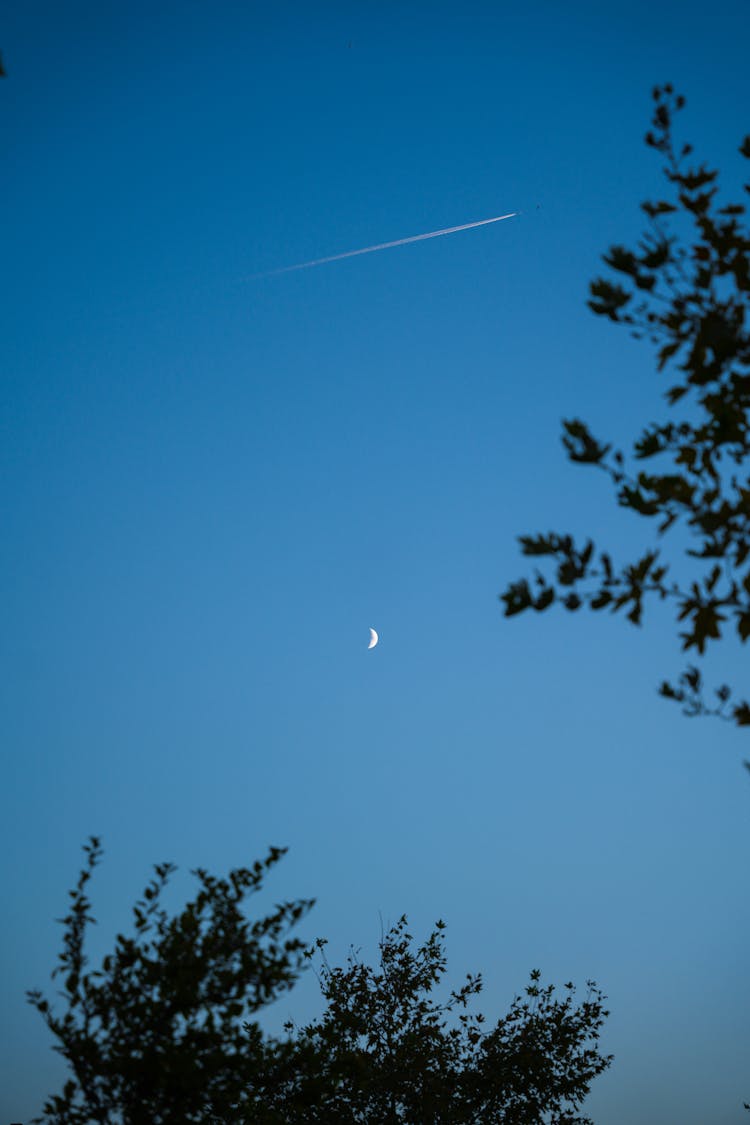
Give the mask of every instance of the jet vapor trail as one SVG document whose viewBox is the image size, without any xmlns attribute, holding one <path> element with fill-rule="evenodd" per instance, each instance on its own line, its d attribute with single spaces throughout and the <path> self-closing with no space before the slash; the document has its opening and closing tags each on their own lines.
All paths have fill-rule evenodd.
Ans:
<svg viewBox="0 0 750 1125">
<path fill-rule="evenodd" d="M 519 215 L 520 211 L 468 223 L 374 245 L 305 262 L 280 268 L 263 273 L 253 275 L 247 280 L 252 280 L 281 274 L 313 267 L 339 260 L 446 235 L 473 228 L 498 222 Z"/>
</svg>

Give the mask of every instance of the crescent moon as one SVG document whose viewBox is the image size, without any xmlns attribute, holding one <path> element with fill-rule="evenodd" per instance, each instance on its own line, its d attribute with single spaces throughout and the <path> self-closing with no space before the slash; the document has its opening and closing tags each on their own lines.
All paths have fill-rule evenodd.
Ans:
<svg viewBox="0 0 750 1125">
<path fill-rule="evenodd" d="M 378 641 L 378 634 L 374 629 L 370 628 L 370 639 L 368 645 L 368 650 L 373 648 L 377 645 Z"/>
</svg>

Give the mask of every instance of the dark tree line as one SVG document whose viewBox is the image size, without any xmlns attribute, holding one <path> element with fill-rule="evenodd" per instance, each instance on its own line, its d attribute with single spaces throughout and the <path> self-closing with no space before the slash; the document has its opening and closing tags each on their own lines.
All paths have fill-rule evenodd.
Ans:
<svg viewBox="0 0 750 1125">
<path fill-rule="evenodd" d="M 507 1015 L 485 1030 L 483 1016 L 468 1009 L 482 986 L 480 975 L 467 974 L 465 983 L 441 1004 L 431 994 L 446 972 L 442 920 L 422 946 L 415 946 L 404 916 L 381 937 L 379 966 L 366 965 L 352 953 L 345 968 L 329 966 L 321 939 L 310 948 L 290 933 L 314 905 L 311 899 L 281 903 L 267 916 L 251 922 L 243 911 L 244 899 L 258 891 L 285 849 L 274 848 L 250 869 L 235 869 L 223 880 L 197 868 L 200 891 L 182 911 L 170 917 L 159 901 L 174 867 L 162 863 L 133 909 L 133 935 L 120 935 L 98 969 L 89 970 L 84 946 L 87 927 L 94 922 L 86 887 L 102 853 L 98 838 L 85 846 L 86 859 L 65 918 L 63 948 L 53 975 L 61 977 L 65 1010 L 60 1016 L 38 989 L 28 997 L 44 1018 L 72 1072 L 61 1093 L 48 1097 L 38 1121 L 53 1125 L 184 1125 L 191 1123 L 290 1125 L 381 1123 L 536 1125 L 543 1118 L 554 1125 L 591 1125 L 578 1111 L 593 1081 L 612 1061 L 597 1050 L 599 1031 L 607 1014 L 600 991 L 589 981 L 587 997 L 576 1006 L 572 983 L 558 999 L 552 985 L 542 987 L 538 970 Z M 306 965 L 320 959 L 319 979 L 325 1007 L 322 1017 L 299 1029 L 288 1023 L 285 1037 L 265 1036 L 255 1018 L 260 1010 L 291 988 Z"/>
</svg>

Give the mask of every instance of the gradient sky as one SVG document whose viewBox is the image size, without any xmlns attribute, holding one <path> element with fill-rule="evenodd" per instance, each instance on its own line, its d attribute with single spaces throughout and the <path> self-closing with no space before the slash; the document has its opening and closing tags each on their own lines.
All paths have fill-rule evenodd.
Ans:
<svg viewBox="0 0 750 1125">
<path fill-rule="evenodd" d="M 65 1069 L 24 989 L 50 985 L 66 903 L 89 834 L 101 834 L 106 854 L 92 886 L 96 954 L 106 953 L 157 861 L 175 861 L 174 906 L 192 892 L 191 866 L 222 873 L 261 857 L 270 843 L 290 846 L 262 902 L 307 895 L 318 900 L 300 935 L 329 937 L 330 960 L 343 960 L 351 943 L 374 957 L 381 924 L 406 912 L 419 939 L 445 918 L 450 983 L 483 971 L 482 1012 L 497 1020 L 537 966 L 546 981 L 598 981 L 612 1008 L 601 1045 L 617 1057 L 586 1103 L 598 1125 L 733 1125 L 750 1095 L 748 973 L 748 735 L 727 724 L 687 720 L 654 689 L 684 667 L 670 615 L 649 611 L 640 631 L 619 618 L 553 613 L 505 621 L 496 595 L 527 570 L 515 536 L 540 530 L 590 532 L 624 561 L 652 541 L 644 520 L 616 509 L 605 476 L 567 464 L 560 442 L 561 417 L 583 416 L 600 436 L 628 443 L 643 423 L 667 415 L 650 349 L 586 310 L 587 285 L 608 245 L 640 234 L 639 201 L 662 193 L 659 158 L 644 146 L 653 84 L 671 80 L 689 99 L 678 129 L 735 187 L 744 171 L 735 150 L 748 130 L 747 3 L 320 3 L 22 2 L 4 5 L 1 49 L 8 76 L 1 85 L 4 160 L 2 452 L 2 819 L 3 889 L 0 1122 L 28 1120 L 60 1086 Z M 251 274 L 519 209 L 520 219 L 254 282 Z M 266 1015 L 270 1030 L 321 1010 L 312 974 Z M 730 642 L 705 663 L 710 681 L 734 680 L 746 655 Z M 382 638 L 368 653 L 368 627 Z"/>
</svg>

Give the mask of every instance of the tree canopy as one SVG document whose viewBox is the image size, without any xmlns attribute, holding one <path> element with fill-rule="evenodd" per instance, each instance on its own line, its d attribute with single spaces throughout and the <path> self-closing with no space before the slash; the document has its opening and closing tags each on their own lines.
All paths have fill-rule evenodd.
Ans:
<svg viewBox="0 0 750 1125">
<path fill-rule="evenodd" d="M 83 939 L 92 918 L 85 887 L 101 855 L 100 841 L 92 836 L 64 926 L 63 950 L 53 976 L 62 975 L 67 1012 L 58 1017 L 38 989 L 27 994 L 56 1038 L 72 1072 L 61 1093 L 48 1098 L 38 1122 L 54 1125 L 186 1125 L 191 1122 L 275 1125 L 356 1125 L 360 1122 L 471 1125 L 537 1125 L 543 1115 L 553 1125 L 590 1125 L 578 1112 L 593 1079 L 610 1065 L 611 1057 L 599 1054 L 597 1040 L 606 1015 L 601 992 L 589 981 L 587 998 L 576 1007 L 571 983 L 560 1000 L 533 970 L 524 1001 L 517 996 L 508 1014 L 486 1031 L 483 1016 L 467 1010 L 482 986 L 481 975 L 473 974 L 441 1004 L 431 995 L 446 971 L 442 920 L 424 944 L 415 948 L 405 915 L 381 937 L 379 967 L 364 964 L 352 953 L 345 968 L 329 967 L 322 938 L 309 947 L 287 933 L 312 907 L 312 899 L 280 904 L 267 916 L 251 924 L 240 910 L 244 897 L 257 891 L 285 850 L 273 847 L 265 859 L 220 879 L 196 869 L 201 888 L 195 899 L 171 918 L 159 902 L 174 865 L 162 863 L 133 910 L 135 936 L 117 935 L 114 952 L 103 958 L 101 970 L 88 971 Z M 265 1035 L 256 1020 L 259 1010 L 293 985 L 303 967 L 321 958 L 319 980 L 325 1007 L 322 1017 L 300 1028 L 288 1022 L 284 1037 Z"/>
<path fill-rule="evenodd" d="M 682 418 L 647 424 L 632 445 L 635 462 L 658 460 L 659 469 L 628 472 L 623 453 L 595 436 L 579 418 L 563 421 L 563 443 L 571 462 L 598 467 L 611 478 L 618 505 L 656 523 L 656 542 L 640 558 L 617 568 L 607 550 L 596 549 L 592 538 L 579 546 L 569 534 L 551 533 L 520 536 L 524 556 L 553 559 L 556 569 L 552 581 L 536 570 L 534 578 L 512 582 L 500 596 L 506 617 L 559 604 L 571 612 L 586 604 L 591 610 L 625 611 L 629 622 L 641 624 L 646 598 L 669 599 L 674 605 L 683 650 L 703 656 L 708 645 L 732 628 L 743 643 L 750 635 L 750 477 L 743 471 L 750 448 L 750 239 L 741 202 L 718 204 L 718 171 L 691 162 L 691 145 L 677 146 L 673 136 L 673 118 L 686 102 L 667 85 L 653 89 L 654 115 L 645 143 L 661 155 L 670 197 L 641 204 L 648 226 L 637 248 L 613 245 L 603 259 L 619 280 L 597 278 L 590 284 L 590 310 L 656 345 L 657 370 L 677 369 L 677 381 L 664 392 L 668 406 L 684 409 Z M 733 699 L 728 685 L 717 688 L 715 706 L 705 702 L 699 668 L 689 664 L 676 686 L 664 680 L 659 694 L 680 702 L 687 714 L 714 714 L 745 727 L 750 726 L 750 703 Z M 681 584 L 671 579 L 658 545 L 665 534 L 681 525 L 694 545 L 686 550 L 696 579 Z M 738 150 L 750 159 L 749 135 Z"/>
<path fill-rule="evenodd" d="M 508 1014 L 487 1030 L 483 1014 L 468 1011 L 472 1000 L 482 990 L 482 975 L 467 973 L 464 984 L 441 1003 L 431 995 L 447 970 L 444 943 L 445 922 L 439 920 L 426 942 L 416 948 L 404 915 L 381 938 L 379 966 L 369 966 L 352 953 L 346 966 L 331 968 L 324 956 L 319 980 L 327 1006 L 322 1018 L 297 1031 L 296 1044 L 318 1060 L 315 1073 L 301 1066 L 289 1084 L 308 1109 L 300 1118 L 287 1116 L 283 1120 L 337 1125 L 415 1123 L 534 1125 L 543 1119 L 554 1125 L 587 1125 L 591 1120 L 577 1113 L 593 1079 L 610 1065 L 611 1056 L 602 1056 L 596 1047 L 600 1029 L 606 1016 L 602 995 L 591 980 L 586 1000 L 576 1008 L 573 983 L 566 984 L 564 999 L 555 999 L 553 986 L 540 986 L 540 970 L 533 970 L 524 1001 L 516 996 Z M 288 1101 L 288 1090 L 281 1089 L 281 1101 Z M 325 942 L 318 940 L 317 949 L 322 953 Z"/>
<path fill-rule="evenodd" d="M 99 838 L 93 836 L 85 847 L 87 862 L 72 892 L 69 914 L 60 921 L 65 927 L 62 953 L 52 977 L 62 974 L 67 1012 L 59 1018 L 39 990 L 30 990 L 27 996 L 46 1021 L 73 1073 L 62 1093 L 46 1100 L 41 1121 L 62 1125 L 123 1122 L 155 1125 L 230 1120 L 246 1104 L 265 1057 L 260 1029 L 247 1019 L 291 987 L 302 968 L 306 946 L 299 938 L 285 936 L 310 910 L 313 899 L 279 904 L 268 916 L 250 923 L 241 910 L 244 898 L 260 890 L 266 875 L 287 850 L 275 847 L 251 868 L 232 869 L 227 879 L 218 879 L 200 868 L 193 872 L 202 886 L 196 898 L 171 919 L 159 900 L 175 867 L 172 863 L 155 864 L 155 876 L 133 908 L 135 936 L 117 935 L 114 952 L 104 957 L 101 969 L 88 972 L 84 941 L 88 925 L 94 923 L 85 887 L 102 854 Z"/>
</svg>

